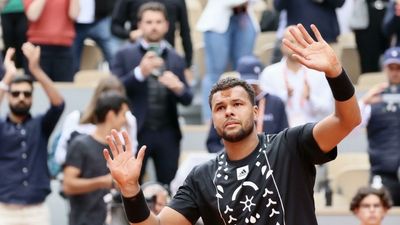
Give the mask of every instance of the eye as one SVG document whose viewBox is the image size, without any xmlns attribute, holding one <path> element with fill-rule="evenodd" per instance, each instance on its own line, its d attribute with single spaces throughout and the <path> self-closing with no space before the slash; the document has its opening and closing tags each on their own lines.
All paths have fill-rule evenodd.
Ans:
<svg viewBox="0 0 400 225">
<path fill-rule="evenodd" d="M 237 107 L 243 105 L 239 102 L 237 102 L 233 104 L 235 105 L 233 106 Z"/>
<path fill-rule="evenodd" d="M 225 106 L 219 106 L 214 110 L 219 111 L 226 109 L 225 108 Z"/>
</svg>

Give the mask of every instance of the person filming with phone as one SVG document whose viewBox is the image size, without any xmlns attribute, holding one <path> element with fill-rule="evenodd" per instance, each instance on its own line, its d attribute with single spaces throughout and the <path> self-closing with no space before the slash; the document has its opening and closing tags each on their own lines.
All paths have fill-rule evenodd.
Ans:
<svg viewBox="0 0 400 225">
<path fill-rule="evenodd" d="M 166 10 L 163 4 L 156 2 L 149 2 L 142 5 L 139 10 L 138 17 L 138 26 L 141 30 L 143 34 L 142 39 L 130 44 L 118 51 L 111 65 L 111 72 L 121 80 L 125 87 L 129 98 L 131 102 L 131 111 L 137 119 L 137 124 L 138 140 L 139 146 L 146 144 L 151 150 L 147 151 L 142 168 L 146 168 L 147 158 L 152 157 L 156 170 L 157 181 L 163 184 L 168 185 L 174 177 L 177 169 L 180 150 L 181 133 L 178 122 L 178 117 L 177 104 L 187 105 L 191 104 L 193 96 L 192 92 L 185 78 L 184 73 L 186 67 L 185 61 L 164 39 L 168 29 L 168 24 Z M 142 169 L 141 180 L 146 169 Z"/>
<path fill-rule="evenodd" d="M 389 191 L 392 197 L 395 206 L 400 206 L 400 138 L 400 51 L 400 47 L 394 47 L 386 50 L 383 61 L 384 71 L 387 76 L 387 82 L 378 84 L 369 90 L 362 98 L 359 102 L 362 115 L 362 122 L 360 126 L 365 126 L 367 129 L 367 134 L 369 146 L 368 150 L 371 166 L 371 177 L 379 176 L 382 183 Z"/>
</svg>

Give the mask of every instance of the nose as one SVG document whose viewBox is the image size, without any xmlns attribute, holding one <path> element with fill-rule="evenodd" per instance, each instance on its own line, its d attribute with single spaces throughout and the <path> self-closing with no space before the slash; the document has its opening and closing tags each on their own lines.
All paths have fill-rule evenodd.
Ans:
<svg viewBox="0 0 400 225">
<path fill-rule="evenodd" d="M 226 117 L 230 117 L 230 116 L 234 115 L 233 108 L 233 107 L 228 105 L 227 107 L 226 105 L 225 114 Z"/>
</svg>

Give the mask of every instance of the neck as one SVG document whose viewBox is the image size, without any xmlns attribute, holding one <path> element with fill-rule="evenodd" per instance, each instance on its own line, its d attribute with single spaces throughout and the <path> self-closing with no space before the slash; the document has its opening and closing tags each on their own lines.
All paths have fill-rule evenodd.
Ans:
<svg viewBox="0 0 400 225">
<path fill-rule="evenodd" d="M 286 65 L 287 63 L 287 68 L 292 71 L 295 72 L 299 71 L 299 70 L 302 66 L 297 60 L 289 56 L 288 58 L 287 56 Z"/>
<path fill-rule="evenodd" d="M 105 124 L 100 124 L 96 125 L 96 128 L 92 136 L 93 138 L 99 142 L 105 144 L 107 143 L 106 136 L 109 135 L 110 135 L 111 128 L 109 127 Z"/>
<path fill-rule="evenodd" d="M 256 147 L 258 145 L 259 141 L 256 130 L 254 127 L 253 130 L 251 134 L 242 140 L 238 142 L 229 142 L 225 140 L 224 141 L 225 150 L 230 160 L 237 161 L 235 160 L 240 160 L 251 154 Z"/>
<path fill-rule="evenodd" d="M 10 113 L 9 115 L 9 119 L 13 122 L 18 124 L 23 122 L 26 118 L 28 116 L 19 116 L 13 113 Z"/>
</svg>

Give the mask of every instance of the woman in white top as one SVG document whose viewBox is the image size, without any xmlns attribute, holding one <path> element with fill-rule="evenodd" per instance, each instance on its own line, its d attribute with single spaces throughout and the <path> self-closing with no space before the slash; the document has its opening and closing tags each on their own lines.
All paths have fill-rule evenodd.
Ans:
<svg viewBox="0 0 400 225">
<path fill-rule="evenodd" d="M 204 10 L 197 24 L 197 29 L 204 33 L 205 55 L 206 73 L 203 79 L 202 87 L 203 103 L 202 115 L 205 122 L 211 118 L 211 113 L 208 104 L 208 95 L 212 85 L 218 81 L 220 75 L 224 72 L 228 65 L 232 65 L 232 70 L 236 70 L 236 64 L 239 58 L 246 55 L 251 55 L 252 53 L 257 33 L 259 29 L 258 23 L 252 14 L 250 9 L 252 0 L 208 0 Z"/>
</svg>

